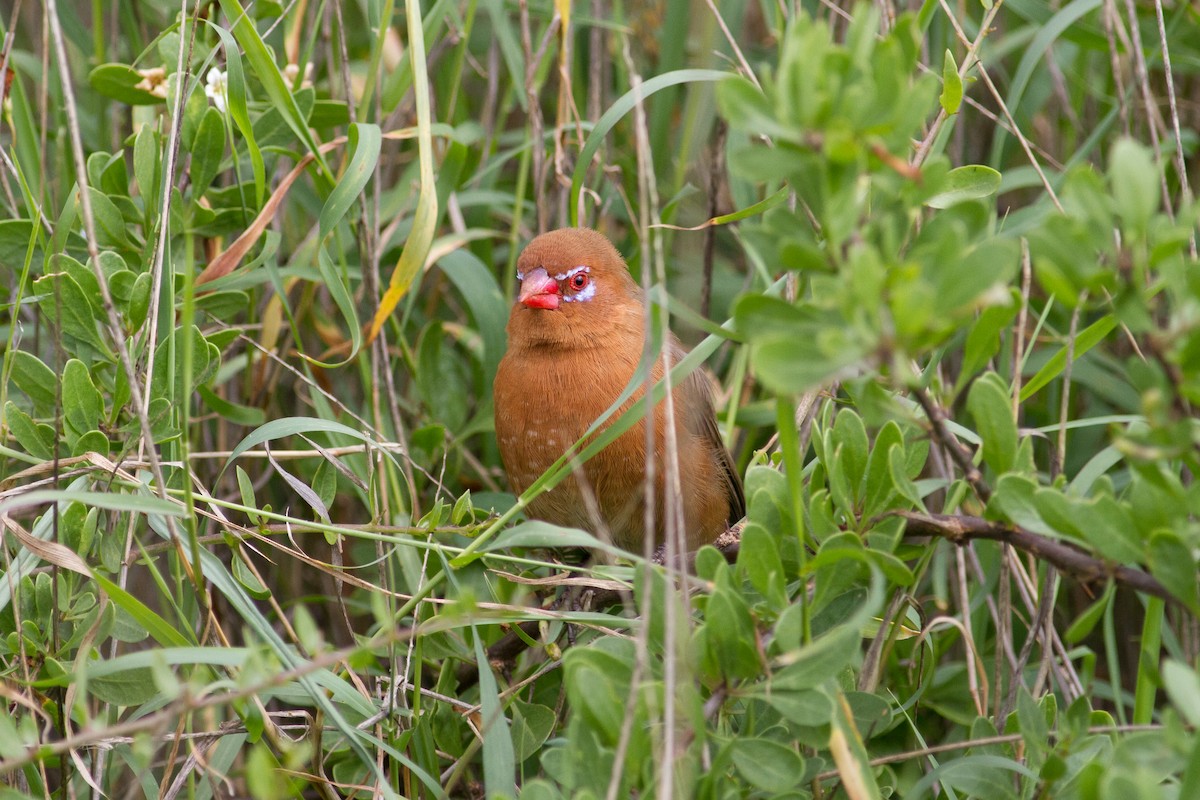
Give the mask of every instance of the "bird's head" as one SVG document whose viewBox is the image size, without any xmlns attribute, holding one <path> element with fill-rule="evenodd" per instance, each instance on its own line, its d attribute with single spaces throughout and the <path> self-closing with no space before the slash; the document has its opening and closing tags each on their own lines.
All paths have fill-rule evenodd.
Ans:
<svg viewBox="0 0 1200 800">
<path fill-rule="evenodd" d="M 630 275 L 622 257 L 608 239 L 598 232 L 584 228 L 565 228 L 543 234 L 532 240 L 518 259 L 517 276 L 520 283 L 518 296 L 511 313 L 509 327 L 510 342 L 520 345 L 584 347 L 595 344 L 614 332 L 629 329 L 640 332 L 641 291 Z"/>
</svg>

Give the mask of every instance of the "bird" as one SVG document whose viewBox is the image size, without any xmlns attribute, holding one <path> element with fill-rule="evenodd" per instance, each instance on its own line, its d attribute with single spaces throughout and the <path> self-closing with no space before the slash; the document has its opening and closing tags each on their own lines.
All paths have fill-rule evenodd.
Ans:
<svg viewBox="0 0 1200 800">
<path fill-rule="evenodd" d="M 615 246 L 602 234 L 589 228 L 561 228 L 534 237 L 516 261 L 519 287 L 506 328 L 508 343 L 493 384 L 495 428 L 499 452 L 513 490 L 520 495 L 577 441 L 627 387 L 643 355 L 646 325 L 644 295 Z M 529 517 L 607 537 L 625 551 L 642 552 L 647 533 L 645 519 L 646 437 L 643 418 L 553 488 L 531 499 L 526 510 Z M 712 542 L 745 515 L 745 500 L 738 470 L 720 435 L 714 410 L 712 381 L 698 369 L 672 389 L 684 535 L 689 552 Z M 665 540 L 666 398 L 654 407 L 654 544 L 661 547 Z M 676 365 L 688 352 L 672 333 L 663 348 Z M 656 383 L 664 374 L 664 358 L 657 358 L 651 376 Z M 622 411 L 643 398 L 642 386 L 624 404 Z"/>
</svg>

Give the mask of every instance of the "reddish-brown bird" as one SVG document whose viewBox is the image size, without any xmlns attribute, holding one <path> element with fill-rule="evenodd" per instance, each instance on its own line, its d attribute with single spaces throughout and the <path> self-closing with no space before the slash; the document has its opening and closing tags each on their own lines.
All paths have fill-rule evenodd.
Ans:
<svg viewBox="0 0 1200 800">
<path fill-rule="evenodd" d="M 567 228 L 536 236 L 518 260 L 519 295 L 507 324 L 508 346 L 494 382 L 495 426 L 501 456 L 515 492 L 522 493 L 614 402 L 630 381 L 643 354 L 645 325 L 643 293 L 631 277 L 623 258 L 605 236 L 588 228 Z M 744 515 L 745 504 L 739 477 L 717 428 L 709 379 L 698 370 L 672 390 L 686 542 L 691 551 L 713 540 Z M 584 492 L 594 497 L 601 523 L 618 546 L 640 553 L 645 535 L 644 515 L 646 456 L 644 423 L 640 422 L 583 465 L 581 482 L 574 475 L 530 502 L 531 517 L 599 533 Z M 664 401 L 655 408 L 655 542 L 663 542 L 665 525 L 666 418 Z M 672 334 L 667 344 L 673 365 L 687 352 Z M 655 382 L 663 376 L 661 358 L 652 370 Z M 643 395 L 639 389 L 625 407 Z"/>
</svg>

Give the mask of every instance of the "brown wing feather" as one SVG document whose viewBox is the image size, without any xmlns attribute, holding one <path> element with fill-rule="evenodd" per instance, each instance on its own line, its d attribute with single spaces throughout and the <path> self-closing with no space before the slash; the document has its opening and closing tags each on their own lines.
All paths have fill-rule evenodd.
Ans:
<svg viewBox="0 0 1200 800">
<path fill-rule="evenodd" d="M 702 370 L 695 370 L 689 377 L 686 389 L 696 397 L 691 418 L 688 422 L 688 429 L 709 444 L 725 486 L 725 493 L 729 506 L 729 525 L 736 523 L 746 515 L 744 492 L 738 471 L 730 453 L 722 438 L 717 422 L 713 400 L 714 388 L 711 380 Z M 680 358 L 687 353 L 678 345 L 676 351 Z"/>
</svg>

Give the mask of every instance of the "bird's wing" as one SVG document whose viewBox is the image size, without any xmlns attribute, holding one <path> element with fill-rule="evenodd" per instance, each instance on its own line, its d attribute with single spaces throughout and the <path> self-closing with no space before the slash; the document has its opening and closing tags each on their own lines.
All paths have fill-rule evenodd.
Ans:
<svg viewBox="0 0 1200 800">
<path fill-rule="evenodd" d="M 713 399 L 714 391 L 712 381 L 703 370 L 697 369 L 688 378 L 684 389 L 690 394 L 694 394 L 699 402 L 694 403 L 695 414 L 687 422 L 688 429 L 708 443 L 718 459 L 721 474 L 724 480 L 730 508 L 729 524 L 735 523 L 746 516 L 746 504 L 741 480 L 735 463 L 721 436 L 717 422 Z"/>
</svg>

